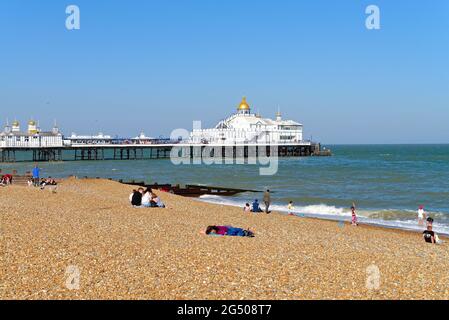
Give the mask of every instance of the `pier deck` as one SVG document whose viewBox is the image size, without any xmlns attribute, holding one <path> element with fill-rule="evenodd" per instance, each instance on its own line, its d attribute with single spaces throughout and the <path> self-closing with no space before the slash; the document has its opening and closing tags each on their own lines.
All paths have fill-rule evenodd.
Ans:
<svg viewBox="0 0 449 320">
<path fill-rule="evenodd" d="M 215 157 L 238 158 L 246 158 L 263 155 L 270 156 L 272 152 L 277 152 L 277 156 L 285 157 L 327 156 L 331 155 L 330 151 L 322 151 L 319 143 L 307 142 L 294 143 L 273 145 L 267 144 L 236 144 L 232 145 L 169 143 L 147 144 L 84 144 L 56 147 L 37 147 L 33 148 L 25 147 L 6 147 L 0 148 L 0 162 L 31 162 L 54 161 L 88 161 L 111 160 L 132 160 L 159 159 L 170 158 L 173 148 L 176 148 L 178 156 L 192 158 L 197 157 L 201 158 L 205 156 Z"/>
</svg>

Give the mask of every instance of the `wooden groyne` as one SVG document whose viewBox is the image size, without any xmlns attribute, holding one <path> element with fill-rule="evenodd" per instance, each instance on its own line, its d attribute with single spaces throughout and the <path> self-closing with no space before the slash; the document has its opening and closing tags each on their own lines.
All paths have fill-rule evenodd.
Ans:
<svg viewBox="0 0 449 320">
<path fill-rule="evenodd" d="M 258 193 L 263 192 L 258 190 L 244 189 L 232 188 L 224 187 L 210 186 L 196 185 L 188 184 L 184 186 L 167 184 L 160 184 L 156 183 L 152 184 L 148 184 L 143 181 L 138 182 L 134 180 L 128 181 L 118 180 L 119 183 L 153 189 L 171 193 L 187 197 L 199 197 L 204 195 L 230 196 L 234 195 L 247 192 Z"/>
</svg>

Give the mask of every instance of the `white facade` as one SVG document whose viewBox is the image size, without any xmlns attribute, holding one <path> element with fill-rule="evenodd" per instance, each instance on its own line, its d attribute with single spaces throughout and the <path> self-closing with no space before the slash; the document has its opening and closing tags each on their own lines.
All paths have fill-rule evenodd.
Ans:
<svg viewBox="0 0 449 320">
<path fill-rule="evenodd" d="M 64 140 L 64 144 L 72 146 L 81 145 L 99 145 L 112 144 L 113 138 L 109 135 L 105 135 L 101 132 L 97 135 L 77 135 L 74 133 L 69 137 Z"/>
<path fill-rule="evenodd" d="M 303 138 L 303 125 L 291 120 L 283 120 L 279 111 L 276 115 L 276 119 L 263 118 L 258 115 L 252 114 L 249 106 L 244 98 L 237 109 L 237 113 L 218 123 L 215 128 L 209 129 L 197 129 L 192 131 L 190 138 L 190 143 L 215 144 L 294 144 L 302 142 Z"/>
<path fill-rule="evenodd" d="M 28 129 L 25 133 L 20 130 L 20 125 L 18 121 L 14 121 L 12 125 L 7 124 L 2 132 L 0 132 L 0 148 L 30 148 L 53 147 L 63 147 L 63 137 L 56 125 L 54 127 L 51 132 L 41 132 L 38 126 L 34 120 L 30 120 L 28 123 Z"/>
</svg>

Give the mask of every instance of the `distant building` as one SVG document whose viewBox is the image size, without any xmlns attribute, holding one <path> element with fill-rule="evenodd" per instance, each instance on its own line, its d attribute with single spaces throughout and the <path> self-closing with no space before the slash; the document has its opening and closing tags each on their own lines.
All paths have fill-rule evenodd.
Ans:
<svg viewBox="0 0 449 320">
<path fill-rule="evenodd" d="M 88 145 L 90 144 L 95 145 L 99 145 L 112 144 L 113 142 L 113 138 L 109 135 L 105 135 L 101 132 L 97 135 L 77 135 L 74 133 L 69 137 L 65 138 L 64 143 L 67 145 Z"/>
<path fill-rule="evenodd" d="M 146 136 L 144 132 L 142 131 L 139 136 L 137 136 L 131 139 L 131 143 L 136 144 L 149 144 L 153 143 L 156 139 L 151 137 Z"/>
<path fill-rule="evenodd" d="M 224 144 L 292 144 L 302 142 L 303 138 L 303 125 L 292 120 L 283 120 L 279 111 L 276 114 L 276 119 L 263 118 L 256 114 L 251 113 L 251 109 L 244 96 L 237 109 L 236 113 L 218 123 L 215 128 L 207 129 L 194 129 L 190 136 L 190 142 L 207 144 L 211 143 Z"/>
<path fill-rule="evenodd" d="M 63 136 L 60 132 L 55 122 L 55 124 L 52 131 L 41 131 L 35 120 L 29 120 L 27 131 L 21 131 L 19 122 L 16 119 L 11 126 L 7 123 L 2 132 L 0 132 L 0 148 L 12 147 L 15 148 L 32 148 L 55 147 L 63 147 Z"/>
</svg>

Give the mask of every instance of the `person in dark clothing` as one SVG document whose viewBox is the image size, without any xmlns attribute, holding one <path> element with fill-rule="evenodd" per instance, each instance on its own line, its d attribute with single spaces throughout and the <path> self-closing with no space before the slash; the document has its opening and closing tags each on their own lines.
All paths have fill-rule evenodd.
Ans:
<svg viewBox="0 0 449 320">
<path fill-rule="evenodd" d="M 140 207 L 142 204 L 143 188 L 139 188 L 139 189 L 133 192 L 131 199 L 131 204 L 136 207 Z"/>
<path fill-rule="evenodd" d="M 250 211 L 256 213 L 260 212 L 263 212 L 259 205 L 259 203 L 257 199 L 256 198 L 252 205 L 252 210 Z"/>
<path fill-rule="evenodd" d="M 426 243 L 430 243 L 435 244 L 436 242 L 435 238 L 435 234 L 433 230 L 432 232 L 432 225 L 428 225 L 426 230 L 423 232 L 423 236 Z"/>
</svg>

